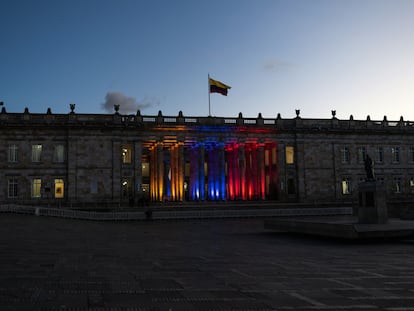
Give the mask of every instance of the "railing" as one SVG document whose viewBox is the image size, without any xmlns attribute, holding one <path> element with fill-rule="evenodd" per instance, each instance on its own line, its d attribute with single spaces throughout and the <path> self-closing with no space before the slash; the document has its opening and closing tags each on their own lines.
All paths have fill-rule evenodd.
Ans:
<svg viewBox="0 0 414 311">
<path fill-rule="evenodd" d="M 84 126 L 122 126 L 147 125 L 145 126 L 160 125 L 173 125 L 178 124 L 192 126 L 233 126 L 256 127 L 263 127 L 273 129 L 322 131 L 323 130 L 351 130 L 360 129 L 379 130 L 390 129 L 410 131 L 414 130 L 414 121 L 404 121 L 402 117 L 399 121 L 388 121 L 385 116 L 383 121 L 375 120 L 371 120 L 368 116 L 366 120 L 353 120 L 352 115 L 349 120 L 341 120 L 334 117 L 330 119 L 310 119 L 298 117 L 287 119 L 281 118 L 279 114 L 277 118 L 262 118 L 261 114 L 256 118 L 244 118 L 241 113 L 236 117 L 231 118 L 227 117 L 204 117 L 183 116 L 181 111 L 178 116 L 163 116 L 160 110 L 157 116 L 142 116 L 139 112 L 135 115 L 107 114 L 79 114 L 75 113 L 63 114 L 59 114 L 47 113 L 43 114 L 26 112 L 22 113 L 8 113 L 3 110 L 0 114 L 0 126 L 4 125 L 25 126 L 29 125 L 38 126 L 43 125 L 54 126 L 61 126 L 66 124 Z"/>
</svg>

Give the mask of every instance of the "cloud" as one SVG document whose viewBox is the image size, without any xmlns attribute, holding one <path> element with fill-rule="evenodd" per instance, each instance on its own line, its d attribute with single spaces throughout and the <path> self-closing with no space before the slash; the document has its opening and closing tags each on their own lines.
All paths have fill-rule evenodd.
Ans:
<svg viewBox="0 0 414 311">
<path fill-rule="evenodd" d="M 149 98 L 145 97 L 139 101 L 133 97 L 129 97 L 119 92 L 108 92 L 105 97 L 105 102 L 101 104 L 102 109 L 109 113 L 114 113 L 114 105 L 119 105 L 120 107 L 119 112 L 122 114 L 126 114 L 135 113 L 139 110 L 141 110 L 155 106 L 158 106 L 161 102 L 157 99 Z"/>
<path fill-rule="evenodd" d="M 263 66 L 263 69 L 268 72 L 276 72 L 285 71 L 291 69 L 293 66 L 293 64 L 289 62 L 281 60 L 275 59 L 271 59 L 267 61 L 266 61 Z"/>
</svg>

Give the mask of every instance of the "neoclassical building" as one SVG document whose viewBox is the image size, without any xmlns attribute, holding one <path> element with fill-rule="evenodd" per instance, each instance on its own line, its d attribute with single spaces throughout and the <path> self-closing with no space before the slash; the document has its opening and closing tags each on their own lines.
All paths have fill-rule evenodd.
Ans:
<svg viewBox="0 0 414 311">
<path fill-rule="evenodd" d="M 161 111 L 156 115 L 121 115 L 116 110 L 114 114 L 77 114 L 72 104 L 68 114 L 54 114 L 49 110 L 44 114 L 32 113 L 26 108 L 23 113 L 9 113 L 3 108 L 0 114 L 0 203 L 79 205 L 92 203 L 119 206 L 134 204 L 145 198 L 152 202 L 223 201 L 265 201 L 318 203 L 323 202 L 352 202 L 358 198 L 357 184 L 365 179 L 363 160 L 367 153 L 374 160 L 376 180 L 386 185 L 388 200 L 414 201 L 414 123 L 401 119 L 395 122 L 384 119 L 380 121 L 364 120 L 338 120 L 333 110 L 331 119 L 302 119 L 298 109 L 295 118 L 286 119 L 278 115 L 274 118 L 244 118 L 241 113 L 236 117 L 206 117 L 184 116 L 181 111 L 175 116 L 164 116 Z"/>
</svg>

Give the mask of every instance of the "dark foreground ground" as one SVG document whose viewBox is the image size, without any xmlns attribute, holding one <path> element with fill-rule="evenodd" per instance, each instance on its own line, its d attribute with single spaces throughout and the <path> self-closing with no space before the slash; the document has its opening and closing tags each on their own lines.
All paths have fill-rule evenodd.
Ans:
<svg viewBox="0 0 414 311">
<path fill-rule="evenodd" d="M 103 222 L 84 221 L 10 214 L 0 214 L 0 310 L 344 310 L 414 310 L 414 240 L 361 242 L 355 243 L 332 239 L 315 238 L 267 231 L 263 230 L 263 219 L 179 221 Z"/>
</svg>

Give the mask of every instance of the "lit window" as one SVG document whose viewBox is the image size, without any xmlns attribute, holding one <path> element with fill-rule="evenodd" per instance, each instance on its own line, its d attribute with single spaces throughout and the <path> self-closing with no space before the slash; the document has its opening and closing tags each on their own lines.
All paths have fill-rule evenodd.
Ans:
<svg viewBox="0 0 414 311">
<path fill-rule="evenodd" d="M 17 198 L 18 196 L 18 182 L 16 178 L 12 178 L 8 180 L 8 198 Z"/>
<path fill-rule="evenodd" d="M 64 198 L 64 180 L 62 179 L 56 179 L 54 180 L 55 192 L 55 198 Z"/>
<path fill-rule="evenodd" d="M 146 162 L 142 163 L 142 176 L 144 177 L 148 177 L 150 176 L 149 171 L 150 166 L 149 168 L 149 166 L 150 164 Z"/>
<path fill-rule="evenodd" d="M 292 146 L 286 146 L 285 150 L 286 154 L 286 164 L 294 164 L 294 147 Z"/>
<path fill-rule="evenodd" d="M 395 162 L 399 162 L 400 160 L 400 148 L 398 147 L 392 147 L 391 149 L 392 157 L 392 161 Z"/>
<path fill-rule="evenodd" d="M 41 196 L 41 179 L 33 179 L 32 182 L 31 194 L 32 198 L 40 198 Z"/>
<path fill-rule="evenodd" d="M 18 147 L 15 145 L 9 145 L 8 152 L 8 162 L 17 162 L 17 155 Z"/>
<path fill-rule="evenodd" d="M 350 155 L 349 148 L 347 147 L 343 147 L 341 150 L 341 162 L 344 163 L 349 163 L 350 161 Z"/>
<path fill-rule="evenodd" d="M 402 192 L 401 183 L 401 178 L 394 178 L 394 193 L 400 193 Z"/>
<path fill-rule="evenodd" d="M 364 162 L 366 155 L 366 148 L 364 147 L 359 147 L 358 150 L 358 162 L 362 163 L 363 162 Z"/>
<path fill-rule="evenodd" d="M 344 178 L 341 183 L 342 193 L 344 195 L 352 194 L 351 193 L 351 183 L 349 178 Z"/>
<path fill-rule="evenodd" d="M 414 178 L 411 178 L 409 184 L 410 188 L 410 192 L 413 193 L 414 193 Z"/>
<path fill-rule="evenodd" d="M 42 145 L 38 144 L 34 145 L 32 145 L 32 162 L 39 162 L 41 161 Z"/>
<path fill-rule="evenodd" d="M 63 163 L 65 160 L 64 149 L 64 145 L 56 145 L 54 151 L 54 162 L 61 163 Z"/>
<path fill-rule="evenodd" d="M 132 162 L 132 146 L 130 145 L 123 145 L 121 149 L 122 151 L 122 163 L 127 164 L 131 164 Z"/>
<path fill-rule="evenodd" d="M 383 161 L 383 147 L 378 147 L 376 148 L 375 157 L 375 162 L 380 163 L 384 162 Z"/>
</svg>

